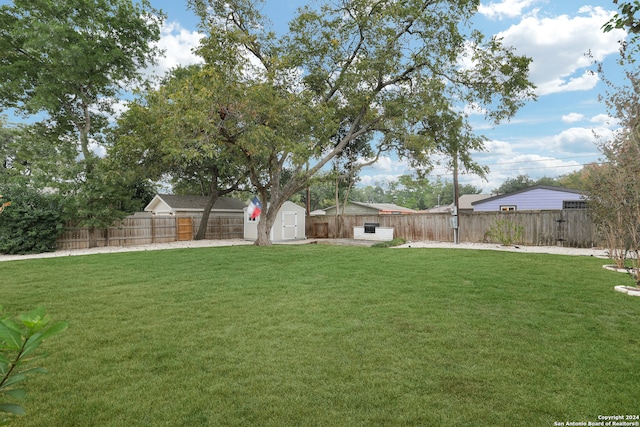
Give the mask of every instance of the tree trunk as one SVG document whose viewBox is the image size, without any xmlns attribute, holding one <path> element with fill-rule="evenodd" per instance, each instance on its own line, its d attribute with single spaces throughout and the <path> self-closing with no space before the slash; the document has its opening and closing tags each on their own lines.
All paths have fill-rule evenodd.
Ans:
<svg viewBox="0 0 640 427">
<path fill-rule="evenodd" d="M 216 190 L 212 191 L 206 204 L 201 218 L 197 233 L 194 240 L 203 240 L 206 236 L 206 232 L 211 211 L 215 203 L 219 197 L 219 192 Z"/>
<path fill-rule="evenodd" d="M 260 215 L 258 224 L 257 225 L 257 237 L 255 243 L 256 246 L 270 246 L 272 243 L 270 237 L 271 230 L 274 224 L 280 209 L 285 200 L 277 200 L 272 202 L 271 206 L 266 204 L 268 203 L 262 202 L 262 211 Z"/>
<path fill-rule="evenodd" d="M 269 236 L 271 227 L 267 227 L 267 221 L 265 221 L 263 217 L 258 224 L 257 233 L 257 237 L 254 243 L 257 246 L 270 246 L 272 243 Z"/>
</svg>

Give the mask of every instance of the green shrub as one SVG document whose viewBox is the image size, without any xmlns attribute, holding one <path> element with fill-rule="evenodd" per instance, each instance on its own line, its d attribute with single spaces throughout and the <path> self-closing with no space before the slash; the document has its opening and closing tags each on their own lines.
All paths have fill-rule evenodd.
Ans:
<svg viewBox="0 0 640 427">
<path fill-rule="evenodd" d="M 64 229 L 65 219 L 63 206 L 61 198 L 57 195 L 45 194 L 30 188 L 22 186 L 18 187 L 6 188 L 1 192 L 6 200 L 11 203 L 10 209 L 5 209 L 0 218 L 0 253 L 13 254 L 23 254 L 55 251 L 57 238 Z"/>
<path fill-rule="evenodd" d="M 498 242 L 505 246 L 511 246 L 512 244 L 520 242 L 522 239 L 524 229 L 522 225 L 516 224 L 511 220 L 504 218 L 500 218 L 495 221 L 486 234 L 489 239 L 493 242 Z"/>
<path fill-rule="evenodd" d="M 20 315 L 16 320 L 2 314 L 0 306 L 0 425 L 7 425 L 15 415 L 25 415 L 25 410 L 21 405 L 11 402 L 25 398 L 26 392 L 20 385 L 32 373 L 46 373 L 45 369 L 33 366 L 33 361 L 39 357 L 36 351 L 42 342 L 67 328 L 67 322 L 61 322 L 51 325 L 43 307 L 39 307 L 28 313 Z"/>
</svg>

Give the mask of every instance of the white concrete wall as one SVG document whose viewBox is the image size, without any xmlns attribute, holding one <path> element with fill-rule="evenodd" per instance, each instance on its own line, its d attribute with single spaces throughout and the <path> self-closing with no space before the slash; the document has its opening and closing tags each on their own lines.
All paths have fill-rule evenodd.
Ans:
<svg viewBox="0 0 640 427">
<path fill-rule="evenodd" d="M 359 227 L 355 226 L 354 229 L 354 239 L 359 240 L 389 241 L 393 240 L 394 236 L 394 228 L 390 227 L 376 227 L 375 233 L 364 233 L 364 227 Z"/>
</svg>

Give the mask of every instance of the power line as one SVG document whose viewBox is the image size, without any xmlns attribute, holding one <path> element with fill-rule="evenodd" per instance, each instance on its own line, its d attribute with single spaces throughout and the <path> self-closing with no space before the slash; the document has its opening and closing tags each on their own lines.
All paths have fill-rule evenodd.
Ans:
<svg viewBox="0 0 640 427">
<path fill-rule="evenodd" d="M 593 163 L 582 164 L 570 165 L 548 166 L 528 167 L 528 168 L 506 169 L 500 169 L 500 171 L 512 171 L 525 170 L 544 169 L 548 169 L 565 168 L 582 166 L 583 167 L 594 163 L 592 162 Z"/>
<path fill-rule="evenodd" d="M 595 155 L 579 155 L 575 156 L 562 158 L 553 158 L 553 157 L 541 159 L 505 162 L 489 163 L 480 166 L 489 166 L 487 167 L 506 165 L 525 164 L 542 162 L 566 160 L 572 160 L 578 158 L 593 158 Z M 563 165 L 551 166 L 539 166 L 522 168 L 512 169 L 500 169 L 500 171 L 508 172 L 515 171 L 524 170 L 547 169 L 578 167 L 583 167 L 593 163 L 602 164 L 598 161 L 594 161 L 586 164 Z M 451 171 L 447 168 L 443 168 L 435 167 L 430 173 L 445 171 L 441 173 L 436 174 L 443 174 Z"/>
<path fill-rule="evenodd" d="M 579 156 L 575 156 L 563 158 L 551 158 L 553 157 L 543 159 L 531 160 L 516 161 L 508 162 L 502 162 L 491 164 L 486 164 L 486 166 L 492 166 L 508 164 L 530 163 L 539 162 L 543 162 L 551 160 L 571 160 L 577 158 L 594 157 L 594 155 L 581 155 Z"/>
<path fill-rule="evenodd" d="M 593 162 L 585 164 L 568 165 L 548 166 L 541 166 L 520 168 L 510 169 L 499 169 L 500 172 L 507 172 L 527 170 L 548 169 L 566 168 L 579 167 L 583 167 L 595 163 Z M 445 169 L 439 169 L 435 168 L 431 172 L 431 174 L 444 174 L 450 172 L 449 170 Z M 443 170 L 445 172 L 438 173 Z M 599 161 L 598 164 L 602 164 Z M 491 165 L 485 165 L 488 166 L 493 166 Z M 526 163 L 528 162 L 523 162 Z"/>
</svg>

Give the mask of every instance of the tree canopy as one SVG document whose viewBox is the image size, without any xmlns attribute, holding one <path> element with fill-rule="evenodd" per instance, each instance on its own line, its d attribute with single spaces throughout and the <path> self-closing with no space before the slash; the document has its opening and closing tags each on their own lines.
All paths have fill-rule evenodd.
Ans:
<svg viewBox="0 0 640 427">
<path fill-rule="evenodd" d="M 619 63 L 624 69 L 624 82 L 620 84 L 615 83 L 606 77 L 601 66 L 599 69 L 601 77 L 608 87 L 608 92 L 602 99 L 608 107 L 611 115 L 617 119 L 621 127 L 610 140 L 602 142 L 599 147 L 604 155 L 604 161 L 601 166 L 592 168 L 588 185 L 590 212 L 607 239 L 611 255 L 622 268 L 628 251 L 633 252 L 634 274 L 636 286 L 640 286 L 640 275 L 638 271 L 638 256 L 640 249 L 640 76 L 634 55 L 638 50 L 637 44 L 632 50 L 622 49 Z M 632 3 L 624 3 L 620 5 L 622 16 L 618 15 L 612 20 L 617 28 L 626 27 L 632 34 L 638 34 L 640 30 L 635 13 L 640 11 L 640 3 L 636 1 Z M 638 42 L 638 38 L 634 36 L 630 43 Z M 605 31 L 611 29 L 605 26 Z"/>
<path fill-rule="evenodd" d="M 620 52 L 623 60 L 630 60 L 633 64 L 636 60 L 632 58 L 640 51 L 640 44 L 637 43 L 640 39 L 640 0 L 626 1 L 613 0 L 613 3 L 618 5 L 619 12 L 614 15 L 609 21 L 602 26 L 603 32 L 609 32 L 618 29 L 625 29 L 631 37 L 627 40 L 620 40 L 621 47 Z"/>
<path fill-rule="evenodd" d="M 68 193 L 76 198 L 86 216 L 87 226 L 109 225 L 115 217 L 107 212 L 114 204 L 110 197 L 117 189 L 110 179 L 104 166 L 97 168 L 100 158 L 96 151 L 103 141 L 103 133 L 113 112 L 113 106 L 125 90 L 129 90 L 144 78 L 142 70 L 153 61 L 158 51 L 154 44 L 159 38 L 163 15 L 152 8 L 147 0 L 54 0 L 48 1 L 14 0 L 11 4 L 0 7 L 0 108 L 11 109 L 26 117 L 36 118 L 42 127 L 41 139 L 46 137 L 52 145 L 67 145 L 76 151 L 76 166 L 67 169 L 67 175 L 58 177 L 58 183 L 64 182 Z"/>
<path fill-rule="evenodd" d="M 141 77 L 141 71 L 157 53 L 151 42 L 159 40 L 161 17 L 145 0 L 134 3 L 130 0 L 97 1 L 89 0 L 56 0 L 45 2 L 36 2 L 28 0 L 15 0 L 12 5 L 0 6 L 0 49 L 3 53 L 0 62 L 0 106 L 14 108 L 27 116 L 43 112 L 48 115 L 49 123 L 61 129 L 65 134 L 71 132 L 78 135 L 81 151 L 86 160 L 92 156 L 89 138 L 101 130 L 119 92 Z"/>
<path fill-rule="evenodd" d="M 425 118 L 458 116 L 464 122 L 463 107 L 471 105 L 483 110 L 488 120 L 496 122 L 509 118 L 526 102 L 534 97 L 533 86 L 527 78 L 530 59 L 518 55 L 495 38 L 488 39 L 471 27 L 471 20 L 478 7 L 478 0 L 455 1 L 411 0 L 402 2 L 386 1 L 343 0 L 302 7 L 290 24 L 288 33 L 280 37 L 271 31 L 267 19 L 260 14 L 259 0 L 190 0 L 190 4 L 201 18 L 202 27 L 208 34 L 200 50 L 207 66 L 223 67 L 238 79 L 230 86 L 228 102 L 220 107 L 231 113 L 221 122 L 221 127 L 236 138 L 225 141 L 241 152 L 253 186 L 265 206 L 259 225 L 257 244 L 268 244 L 268 233 L 280 206 L 339 154 L 361 138 L 371 140 L 374 153 L 393 150 L 414 162 L 415 166 L 427 168 L 435 143 L 425 124 Z M 281 180 L 284 167 L 291 171 L 286 182 Z"/>
<path fill-rule="evenodd" d="M 640 17 L 635 15 L 640 13 L 640 0 L 636 0 L 629 2 L 621 2 L 618 0 L 613 0 L 613 3 L 618 5 L 620 11 L 614 15 L 614 17 L 603 26 L 603 30 L 606 32 L 616 29 L 624 28 L 631 33 L 636 34 L 640 33 Z"/>
<path fill-rule="evenodd" d="M 139 177 L 155 180 L 165 178 L 178 187 L 189 189 L 189 194 L 200 194 L 209 198 L 195 239 L 204 239 L 210 211 L 219 197 L 246 188 L 247 170 L 238 159 L 242 152 L 235 151 L 233 145 L 225 142 L 236 138 L 218 125 L 231 113 L 226 111 L 224 105 L 230 94 L 225 88 L 225 73 L 216 73 L 213 68 L 205 69 L 197 64 L 189 67 L 175 69 L 164 81 L 160 88 L 147 90 L 135 101 L 130 104 L 128 110 L 118 120 L 109 154 L 112 159 L 122 165 L 137 171 Z"/>
</svg>

